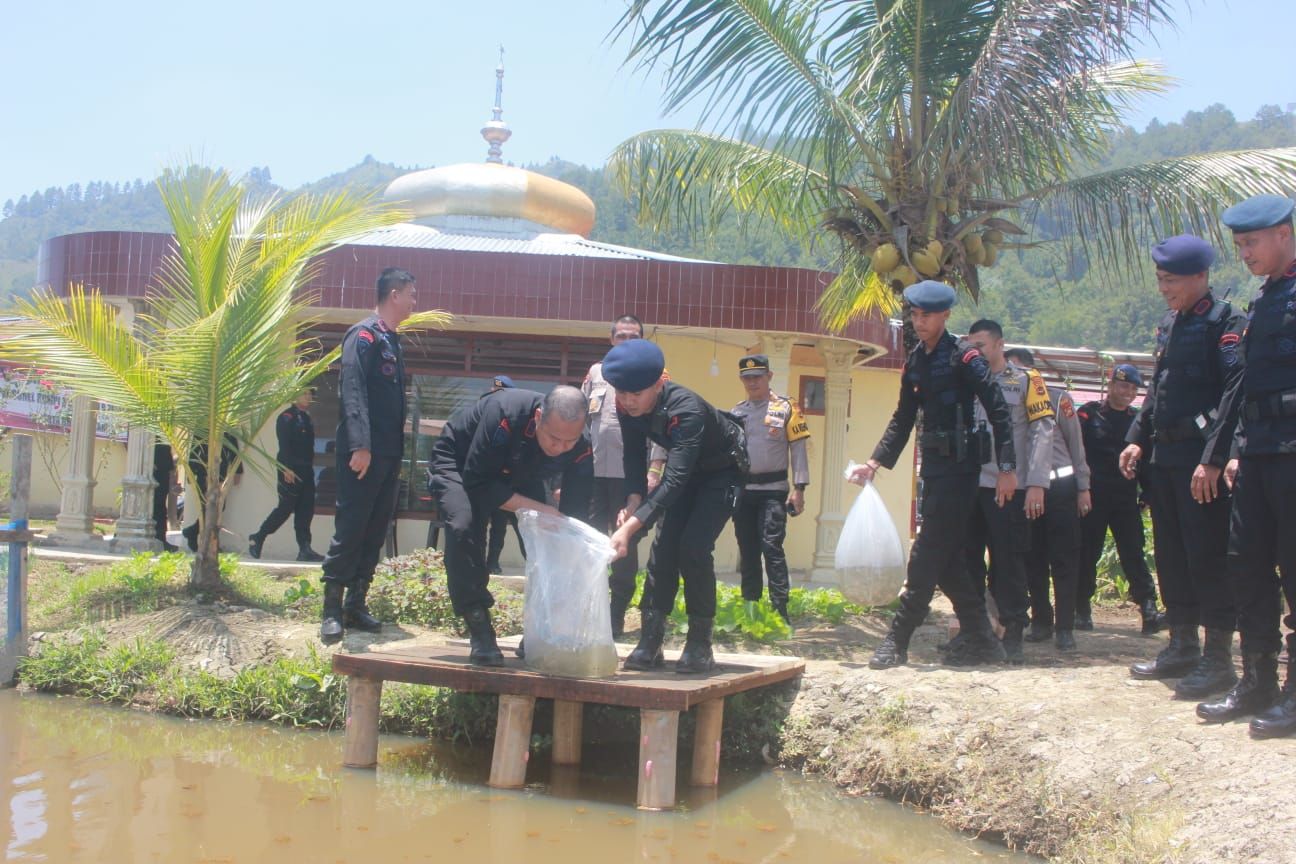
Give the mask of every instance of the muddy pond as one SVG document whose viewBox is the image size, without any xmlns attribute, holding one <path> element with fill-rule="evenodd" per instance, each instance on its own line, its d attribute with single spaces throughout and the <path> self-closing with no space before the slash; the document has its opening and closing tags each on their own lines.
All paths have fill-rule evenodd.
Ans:
<svg viewBox="0 0 1296 864">
<path fill-rule="evenodd" d="M 0 689 L 0 812 L 6 820 L 5 861 L 114 864 L 202 862 L 472 862 L 478 864 L 528 864 L 647 861 L 716 863 L 723 862 L 963 862 L 1036 860 L 949 832 L 934 819 L 892 803 L 843 797 L 827 783 L 784 771 L 757 768 L 727 771 L 717 790 L 682 790 L 679 810 L 656 814 L 635 810 L 635 753 L 589 753 L 580 771 L 552 770 L 537 758 L 524 791 L 503 793 L 487 788 L 490 748 L 384 736 L 377 772 L 341 769 L 342 733 L 302 732 L 265 725 L 186 721 L 65 698 Z"/>
</svg>

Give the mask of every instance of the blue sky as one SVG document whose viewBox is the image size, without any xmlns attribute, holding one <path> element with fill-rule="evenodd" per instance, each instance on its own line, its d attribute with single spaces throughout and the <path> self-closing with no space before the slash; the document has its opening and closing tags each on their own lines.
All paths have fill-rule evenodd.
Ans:
<svg viewBox="0 0 1296 864">
<path fill-rule="evenodd" d="M 0 201 L 54 185 L 154 176 L 160 168 L 192 158 L 240 171 L 266 164 L 277 182 L 291 187 L 353 165 L 367 154 L 403 165 L 443 164 L 484 159 L 485 147 L 477 131 L 490 114 L 498 44 L 506 46 L 505 117 L 515 131 L 505 157 L 521 164 L 554 157 L 598 165 L 617 142 L 637 131 L 662 126 L 691 126 L 693 115 L 661 116 L 659 79 L 620 68 L 625 47 L 604 40 L 624 6 L 624 0 L 421 0 L 371 0 L 367 3 L 227 0 L 214 4 L 151 0 L 37 2 L 10 0 L 0 3 L 6 48 L 0 94 Z M 1157 33 L 1143 55 L 1162 60 L 1181 84 L 1174 92 L 1143 104 L 1129 119 L 1140 128 L 1154 116 L 1167 120 L 1220 101 L 1246 119 L 1261 105 L 1296 103 L 1290 70 L 1296 15 L 1294 0 L 1199 0 L 1195 4 L 1182 6 L 1178 30 Z"/>
</svg>

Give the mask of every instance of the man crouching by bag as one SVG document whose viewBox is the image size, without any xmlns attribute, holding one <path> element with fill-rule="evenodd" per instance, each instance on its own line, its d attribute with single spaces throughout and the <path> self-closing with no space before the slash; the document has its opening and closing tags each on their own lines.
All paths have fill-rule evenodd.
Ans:
<svg viewBox="0 0 1296 864">
<path fill-rule="evenodd" d="M 515 511 L 526 509 L 587 519 L 593 474 L 592 448 L 585 434 L 586 399 L 578 388 L 559 385 L 546 395 L 522 389 L 505 389 L 489 394 L 452 415 L 432 450 L 429 472 L 429 490 L 436 499 L 446 530 L 444 556 L 453 611 L 464 618 L 470 633 L 470 663 L 500 667 L 504 662 L 488 611 L 493 604 L 486 561 L 486 531 L 495 510 Z M 546 480 L 561 490 L 559 508 L 546 503 Z"/>
<path fill-rule="evenodd" d="M 715 668 L 711 639 L 716 607 L 716 583 L 713 554 L 716 539 L 734 511 L 747 467 L 745 436 L 741 425 L 688 389 L 661 379 L 665 364 L 661 349 L 647 340 L 632 340 L 613 347 L 603 360 L 602 375 L 617 391 L 618 419 L 621 426 L 627 498 L 611 541 L 618 558 L 624 556 L 637 531 L 662 519 L 652 546 L 641 605 L 642 625 L 640 640 L 623 665 L 628 670 L 647 670 L 664 665 L 662 646 L 666 618 L 672 609 L 682 576 L 689 624 L 686 644 L 675 668 L 678 673 L 707 672 Z M 660 484 L 650 493 L 646 492 L 646 464 L 648 439 L 666 449 L 667 459 Z"/>
</svg>

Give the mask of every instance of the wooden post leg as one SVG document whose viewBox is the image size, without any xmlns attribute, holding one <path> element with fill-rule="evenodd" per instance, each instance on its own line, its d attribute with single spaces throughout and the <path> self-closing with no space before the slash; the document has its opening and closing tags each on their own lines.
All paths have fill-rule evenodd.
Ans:
<svg viewBox="0 0 1296 864">
<path fill-rule="evenodd" d="M 698 704 L 691 777 L 691 785 L 696 786 L 714 786 L 718 784 L 718 778 L 724 701 L 722 697 Z"/>
<path fill-rule="evenodd" d="M 349 676 L 347 682 L 348 692 L 346 714 L 346 732 L 343 763 L 345 767 L 360 768 L 374 768 L 377 763 L 379 717 L 382 681 L 354 676 Z"/>
<path fill-rule="evenodd" d="M 525 784 L 526 767 L 529 759 L 529 749 L 535 700 L 535 696 L 500 695 L 497 724 L 489 785 L 498 788 L 522 788 Z"/>
<path fill-rule="evenodd" d="M 554 700 L 553 747 L 552 761 L 554 765 L 579 765 L 581 760 L 583 709 L 583 703 L 560 700 Z"/>
<path fill-rule="evenodd" d="M 641 709 L 641 732 L 637 805 L 639 809 L 654 810 L 672 809 L 675 805 L 675 786 L 679 712 Z"/>
</svg>

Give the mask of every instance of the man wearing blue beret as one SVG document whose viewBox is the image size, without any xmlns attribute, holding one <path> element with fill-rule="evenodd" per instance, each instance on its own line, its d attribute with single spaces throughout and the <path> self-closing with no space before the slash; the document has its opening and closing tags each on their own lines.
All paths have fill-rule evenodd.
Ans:
<svg viewBox="0 0 1296 864">
<path fill-rule="evenodd" d="M 879 467 L 893 468 L 907 443 L 920 409 L 924 415 L 921 439 L 923 493 L 921 502 L 922 530 L 911 547 L 906 580 L 890 630 L 869 661 L 870 668 L 884 669 L 906 664 L 910 636 L 928 614 L 934 591 L 938 585 L 954 606 L 963 639 L 962 655 L 982 661 L 1005 659 L 1004 648 L 991 629 L 983 596 L 974 589 L 962 561 L 983 462 L 993 460 L 998 468 L 996 502 L 1002 508 L 1016 492 L 1016 461 L 1009 409 L 984 357 L 976 347 L 947 333 L 945 326 L 956 297 L 952 286 L 926 280 L 906 288 L 904 296 L 911 308 L 911 321 L 919 342 L 905 362 L 897 408 L 871 458 L 852 472 L 851 481 L 863 485 L 871 481 Z M 972 426 L 975 399 L 983 404 L 999 448 L 996 459 L 987 433 Z"/>
<path fill-rule="evenodd" d="M 1256 196 L 1225 211 L 1222 219 L 1231 230 L 1237 251 L 1252 273 L 1266 279 L 1250 309 L 1237 351 L 1246 368 L 1219 408 L 1221 415 L 1239 418 L 1236 438 L 1221 434 L 1208 439 L 1207 449 L 1213 463 L 1232 455 L 1229 467 L 1236 465 L 1228 554 L 1231 579 L 1239 615 L 1243 662 L 1242 680 L 1222 700 L 1197 706 L 1198 715 L 1209 721 L 1223 721 L 1254 713 L 1249 734 L 1260 739 L 1296 733 L 1296 623 L 1296 615 L 1287 616 L 1287 675 L 1281 694 L 1277 688 L 1277 661 L 1282 642 L 1281 618 L 1283 593 L 1289 610 L 1296 610 L 1296 241 L 1293 237 L 1292 215 L 1296 202 L 1278 195 Z"/>
<path fill-rule="evenodd" d="M 1228 582 L 1226 558 L 1230 495 L 1221 478 L 1235 423 L 1217 410 L 1224 392 L 1241 379 L 1242 365 L 1237 347 L 1246 319 L 1227 302 L 1212 295 L 1208 273 L 1215 256 L 1213 248 L 1202 238 L 1181 234 L 1158 243 L 1152 250 L 1158 287 L 1169 308 L 1156 333 L 1155 369 L 1141 410 L 1129 428 L 1119 464 L 1126 479 L 1134 478 L 1141 457 L 1151 454 L 1146 479 L 1153 524 L 1157 572 L 1170 630 L 1170 641 L 1154 660 L 1134 662 L 1129 672 L 1138 679 L 1180 678 L 1174 689 L 1177 697 L 1198 698 L 1229 689 L 1237 680 L 1230 651 L 1237 614 Z M 1205 627 L 1204 651 L 1198 637 L 1198 626 Z M 1213 448 L 1206 445 L 1213 439 L 1221 443 Z"/>
<path fill-rule="evenodd" d="M 1080 422 L 1086 460 L 1090 470 L 1091 511 L 1082 517 L 1082 537 L 1077 600 L 1076 629 L 1093 630 L 1091 601 L 1096 590 L 1097 566 L 1109 528 L 1123 569 L 1129 582 L 1130 597 L 1140 608 L 1143 635 L 1155 635 L 1164 625 L 1164 615 L 1158 611 L 1157 590 L 1145 560 L 1145 536 L 1139 501 L 1138 479 L 1124 477 L 1119 468 L 1119 459 L 1129 429 L 1138 412 L 1131 404 L 1143 383 L 1141 373 L 1132 364 L 1119 364 L 1112 369 L 1105 400 L 1085 402 L 1076 412 Z"/>
<path fill-rule="evenodd" d="M 626 555 L 638 532 L 661 520 L 652 545 L 641 604 L 642 624 L 639 642 L 623 664 L 627 670 L 649 670 L 663 665 L 662 645 L 665 625 L 683 578 L 688 624 L 687 640 L 676 666 L 677 673 L 706 673 L 715 668 L 711 639 L 716 607 L 716 584 L 713 554 L 716 539 L 734 511 L 748 465 L 743 426 L 688 389 L 663 378 L 665 363 L 661 349 L 650 341 L 635 338 L 612 347 L 603 361 L 602 376 L 616 391 L 622 439 L 626 500 L 611 541 L 618 559 Z M 647 461 L 649 440 L 665 449 L 666 461 L 661 480 L 651 492 L 647 492 Z"/>
</svg>

